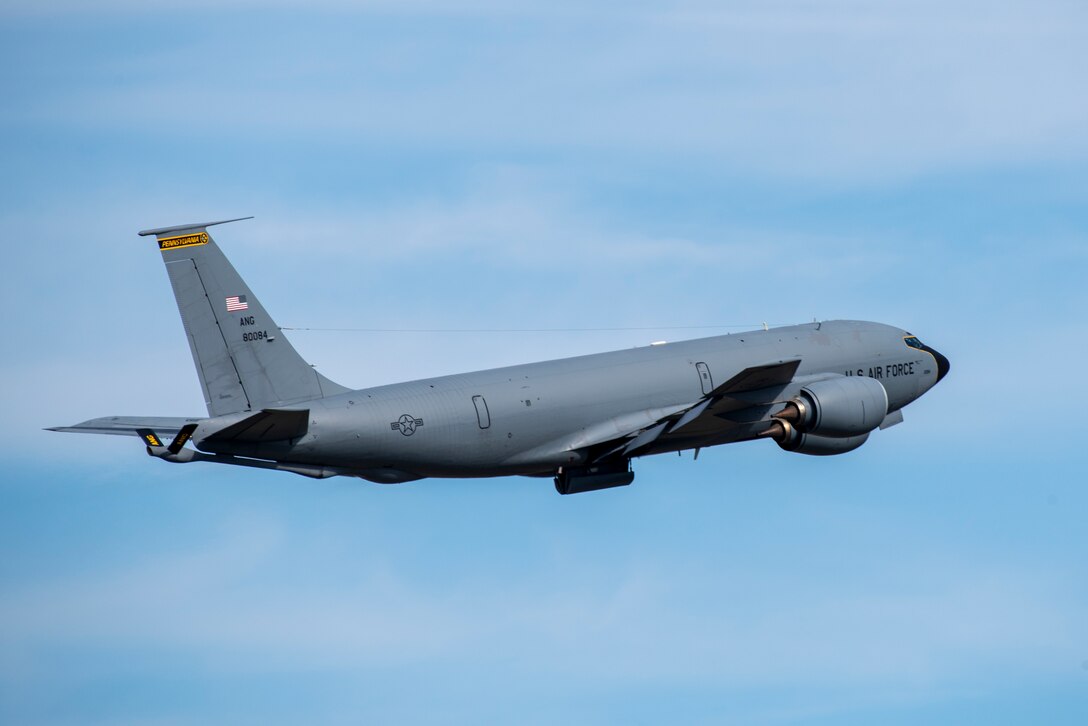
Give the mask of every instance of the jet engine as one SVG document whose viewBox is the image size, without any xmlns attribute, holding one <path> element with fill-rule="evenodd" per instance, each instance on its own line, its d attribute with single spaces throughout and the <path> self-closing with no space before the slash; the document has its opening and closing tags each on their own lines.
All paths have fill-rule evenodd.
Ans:
<svg viewBox="0 0 1088 726">
<path fill-rule="evenodd" d="M 801 434 L 847 439 L 866 435 L 879 426 L 888 413 L 888 397 L 883 385 L 875 379 L 864 377 L 839 377 L 813 383 L 802 388 L 798 396 L 789 401 L 784 408 L 773 416 L 776 420 L 789 424 Z M 864 442 L 863 438 L 852 449 Z"/>
<path fill-rule="evenodd" d="M 842 454 L 855 450 L 867 441 L 869 433 L 846 437 L 835 437 L 815 435 L 799 431 L 786 420 L 775 419 L 769 428 L 760 435 L 772 439 L 783 449 L 791 452 L 817 456 L 824 456 Z"/>
</svg>

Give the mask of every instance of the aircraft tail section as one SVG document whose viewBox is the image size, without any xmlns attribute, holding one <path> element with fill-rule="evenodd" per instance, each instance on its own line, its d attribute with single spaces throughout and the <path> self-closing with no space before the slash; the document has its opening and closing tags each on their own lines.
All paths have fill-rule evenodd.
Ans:
<svg viewBox="0 0 1088 726">
<path fill-rule="evenodd" d="M 214 416 L 279 406 L 342 393 L 348 390 L 321 375 L 303 360 L 208 233 L 208 227 L 236 219 L 140 231 L 141 236 L 155 235 L 170 279 L 203 391 L 209 415 Z"/>
</svg>

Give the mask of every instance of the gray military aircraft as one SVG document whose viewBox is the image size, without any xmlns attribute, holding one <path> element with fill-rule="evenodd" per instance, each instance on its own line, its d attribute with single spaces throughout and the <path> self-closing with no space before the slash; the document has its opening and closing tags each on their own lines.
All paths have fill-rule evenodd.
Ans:
<svg viewBox="0 0 1088 726">
<path fill-rule="evenodd" d="M 558 493 L 567 494 L 627 485 L 633 481 L 631 458 L 700 448 L 768 438 L 787 451 L 815 455 L 841 454 L 859 448 L 873 431 L 902 422 L 902 408 L 924 394 L 949 372 L 949 359 L 900 328 L 872 322 L 829 321 L 685 341 L 354 390 L 330 381 L 302 359 L 206 230 L 235 219 L 141 231 L 140 236 L 155 235 L 171 282 L 209 412 L 206 418 L 109 416 L 52 431 L 140 436 L 149 455 L 174 463 L 203 461 L 287 471 L 311 477 L 353 476 L 381 483 L 400 483 L 428 477 L 488 477 L 514 475 L 553 477 Z"/>
</svg>

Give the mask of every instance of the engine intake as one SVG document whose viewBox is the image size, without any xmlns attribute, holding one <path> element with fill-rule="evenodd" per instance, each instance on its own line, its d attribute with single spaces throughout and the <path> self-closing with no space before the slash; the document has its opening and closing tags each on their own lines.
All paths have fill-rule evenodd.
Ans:
<svg viewBox="0 0 1088 726">
<path fill-rule="evenodd" d="M 866 377 L 841 377 L 816 382 L 802 388 L 798 396 L 787 403 L 784 409 L 775 414 L 773 418 L 792 425 L 799 433 L 838 438 L 856 437 L 870 432 L 878 427 L 888 413 L 888 399 L 886 391 L 879 381 Z"/>
</svg>

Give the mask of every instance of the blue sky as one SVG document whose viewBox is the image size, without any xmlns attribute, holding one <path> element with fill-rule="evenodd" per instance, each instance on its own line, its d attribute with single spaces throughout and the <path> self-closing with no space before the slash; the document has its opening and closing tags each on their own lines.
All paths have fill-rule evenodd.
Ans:
<svg viewBox="0 0 1088 726">
<path fill-rule="evenodd" d="M 0 218 L 10 261 L 3 273 L 5 415 L 0 422 L 0 721 L 18 723 L 366 722 L 370 723 L 1084 723 L 1088 715 L 1088 545 L 1082 424 L 1088 263 L 1088 10 L 1077 2 L 571 3 L 131 2 L 0 4 Z M 158 254 L 136 230 L 251 213 L 257 219 L 220 229 L 216 238 L 283 327 L 458 328 L 663 327 L 659 330 L 520 334 L 292 333 L 296 347 L 334 381 L 360 386 L 690 337 L 679 325 L 760 325 L 847 317 L 902 324 L 952 359 L 952 375 L 856 453 L 824 460 L 786 454 L 767 442 L 637 461 L 633 487 L 567 498 L 539 480 L 426 481 L 396 486 L 151 461 L 133 439 L 52 434 L 39 429 L 108 414 L 202 415 L 201 394 Z"/>
</svg>

